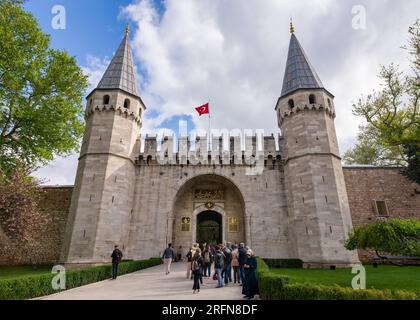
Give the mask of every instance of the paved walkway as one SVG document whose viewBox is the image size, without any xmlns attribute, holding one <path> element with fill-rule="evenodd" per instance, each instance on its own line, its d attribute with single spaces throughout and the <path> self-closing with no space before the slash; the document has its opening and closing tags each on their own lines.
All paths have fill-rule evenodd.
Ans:
<svg viewBox="0 0 420 320">
<path fill-rule="evenodd" d="M 186 262 L 172 263 L 170 275 L 166 276 L 164 270 L 164 265 L 160 265 L 118 277 L 117 280 L 107 280 L 72 289 L 63 292 L 40 298 L 38 299 L 63 300 L 117 300 L 121 299 L 128 300 L 197 300 L 201 299 L 216 300 L 234 300 L 243 299 L 241 292 L 242 287 L 236 284 L 230 284 L 226 287 L 220 288 L 215 288 L 217 282 L 209 278 L 203 278 L 204 284 L 201 288 L 200 293 L 192 294 L 193 280 L 186 280 Z"/>
</svg>

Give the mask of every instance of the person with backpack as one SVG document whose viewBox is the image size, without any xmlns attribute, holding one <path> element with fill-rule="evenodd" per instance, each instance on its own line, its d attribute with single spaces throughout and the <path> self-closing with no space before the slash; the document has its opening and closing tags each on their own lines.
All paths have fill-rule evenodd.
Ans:
<svg viewBox="0 0 420 320">
<path fill-rule="evenodd" d="M 187 272 L 186 279 L 192 279 L 192 271 L 191 273 L 192 267 L 192 259 L 195 252 L 195 246 L 193 246 L 188 252 L 186 255 L 187 261 Z"/>
<path fill-rule="evenodd" d="M 203 257 L 204 267 L 204 277 L 210 277 L 211 275 L 211 266 L 213 262 L 213 256 L 210 249 L 210 245 L 207 245 L 204 250 L 202 255 Z"/>
<path fill-rule="evenodd" d="M 219 288 L 223 287 L 223 284 L 222 271 L 224 268 L 224 261 L 225 257 L 222 251 L 221 250 L 220 246 L 216 246 L 215 249 L 216 249 L 216 253 L 214 258 L 215 268 L 215 269 L 217 276 L 218 283 L 217 288 Z"/>
<path fill-rule="evenodd" d="M 171 263 L 175 258 L 175 254 L 173 248 L 172 250 L 172 245 L 173 244 L 169 243 L 167 248 L 164 250 L 163 257 L 163 261 L 166 266 L 166 274 L 167 276 L 170 272 L 170 269 Z"/>
<path fill-rule="evenodd" d="M 117 278 L 118 272 L 118 266 L 123 256 L 122 252 L 118 249 L 118 245 L 116 245 L 115 244 L 114 249 L 111 255 L 112 261 L 112 280 L 114 280 Z"/>
<path fill-rule="evenodd" d="M 193 288 L 193 293 L 200 292 L 200 279 L 202 275 L 203 261 L 200 248 L 196 248 L 196 250 L 192 259 L 191 269 L 193 274 L 194 280 Z"/>
<path fill-rule="evenodd" d="M 228 285 L 229 282 L 232 282 L 231 265 L 232 255 L 230 247 L 230 243 L 226 243 L 228 244 L 223 248 L 223 253 L 225 257 L 224 262 L 224 266 L 223 270 L 224 278 L 225 285 Z"/>
</svg>

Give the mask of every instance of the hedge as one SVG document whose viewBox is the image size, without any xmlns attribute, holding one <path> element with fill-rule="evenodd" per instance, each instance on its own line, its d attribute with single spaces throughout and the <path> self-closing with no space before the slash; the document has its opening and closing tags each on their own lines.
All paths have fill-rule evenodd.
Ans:
<svg viewBox="0 0 420 320">
<path fill-rule="evenodd" d="M 265 263 L 267 264 L 269 268 L 303 268 L 303 261 L 299 259 L 264 259 Z"/>
<path fill-rule="evenodd" d="M 398 290 L 356 289 L 335 285 L 331 286 L 308 283 L 290 283 L 288 276 L 280 275 L 270 272 L 269 268 L 263 260 L 258 258 L 258 269 L 257 267 L 260 295 L 261 299 L 270 300 L 416 300 L 420 299 L 420 293 L 403 290 Z"/>
<path fill-rule="evenodd" d="M 53 274 L 49 275 L 33 275 L 21 277 L 14 279 L 8 279 L 0 280 L 0 300 L 15 300 L 28 299 L 57 293 L 57 290 L 52 289 L 51 280 L 56 275 Z M 108 279 L 111 277 L 111 265 L 100 266 L 66 271 L 66 289 L 69 289 L 100 281 Z M 161 264 L 161 258 L 152 258 L 147 260 L 129 261 L 124 261 L 120 263 L 118 273 L 121 275 L 129 273 Z"/>
</svg>

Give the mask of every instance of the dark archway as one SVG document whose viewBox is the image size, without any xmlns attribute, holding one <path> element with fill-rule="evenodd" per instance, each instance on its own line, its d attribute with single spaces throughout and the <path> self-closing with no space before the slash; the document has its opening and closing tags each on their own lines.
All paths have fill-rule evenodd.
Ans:
<svg viewBox="0 0 420 320">
<path fill-rule="evenodd" d="M 204 243 L 211 244 L 218 244 L 222 242 L 223 236 L 223 230 L 222 216 L 217 212 L 210 210 L 199 213 L 197 216 L 197 221 L 196 240 L 200 245 Z"/>
</svg>

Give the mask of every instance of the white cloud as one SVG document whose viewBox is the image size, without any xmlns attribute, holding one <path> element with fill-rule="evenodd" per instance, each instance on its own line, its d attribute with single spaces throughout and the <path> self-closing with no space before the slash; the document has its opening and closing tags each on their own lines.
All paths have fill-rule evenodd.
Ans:
<svg viewBox="0 0 420 320">
<path fill-rule="evenodd" d="M 347 148 L 355 138 L 358 126 L 362 121 L 351 114 L 351 104 L 363 93 L 367 93 L 378 86 L 377 76 L 380 63 L 387 64 L 392 61 L 404 63 L 405 55 L 399 47 L 405 42 L 408 26 L 413 23 L 420 8 L 418 1 L 406 0 L 403 5 L 394 1 L 369 2 L 363 1 L 344 3 L 336 0 L 306 0 L 302 1 L 254 0 L 245 2 L 237 0 L 226 1 L 202 0 L 165 1 L 166 11 L 161 18 L 150 0 L 139 0 L 123 9 L 123 13 L 136 23 L 133 45 L 136 55 L 148 75 L 147 83 L 143 84 L 143 98 L 150 109 L 156 111 L 160 116 L 153 121 L 153 126 L 176 114 L 195 114 L 193 107 L 211 98 L 212 125 L 230 128 L 264 128 L 267 134 L 278 129 L 273 108 L 280 93 L 289 40 L 288 28 L 289 17 L 293 16 L 296 27 L 296 33 L 327 88 L 336 95 L 337 114 L 336 125 L 342 151 Z M 367 9 L 367 30 L 352 30 L 352 6 L 361 4 Z M 196 126 L 205 128 L 208 123 L 194 115 Z M 160 97 L 160 102 L 150 97 Z"/>
<path fill-rule="evenodd" d="M 360 96 L 378 88 L 379 64 L 397 63 L 407 70 L 407 60 L 405 52 L 399 48 L 407 41 L 407 28 L 414 22 L 420 9 L 420 2 L 416 0 L 394 1 L 390 0 L 376 1 L 303 0 L 299 1 L 259 0 L 186 0 L 180 1 L 166 0 L 164 16 L 160 16 L 152 0 L 137 0 L 121 10 L 121 15 L 130 18 L 136 26 L 132 35 L 132 44 L 137 62 L 146 73 L 140 77 L 141 95 L 148 108 L 144 124 L 147 129 L 155 128 L 174 115 L 191 114 L 197 127 L 206 129 L 207 119 L 197 117 L 194 107 L 210 99 L 213 127 L 224 128 L 264 128 L 267 135 L 278 130 L 274 107 L 281 90 L 289 40 L 289 18 L 293 17 L 297 36 L 327 89 L 335 95 L 335 104 L 337 108 L 336 129 L 342 152 L 354 143 L 360 120 L 351 114 L 351 106 Z M 91 57 L 89 66 L 84 69 L 89 73 L 93 86 L 97 83 L 105 70 L 108 61 L 98 58 Z M 367 30 L 353 30 L 351 8 L 355 5 L 362 5 L 366 8 Z"/>
</svg>

